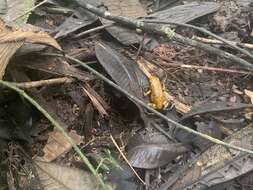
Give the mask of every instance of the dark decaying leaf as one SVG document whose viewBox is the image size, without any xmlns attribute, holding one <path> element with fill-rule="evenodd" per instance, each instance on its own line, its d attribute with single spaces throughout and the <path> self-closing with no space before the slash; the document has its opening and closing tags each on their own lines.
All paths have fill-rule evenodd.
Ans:
<svg viewBox="0 0 253 190">
<path fill-rule="evenodd" d="M 137 64 L 133 61 L 127 58 L 113 49 L 107 45 L 103 44 L 100 43 L 95 46 L 96 55 L 100 63 L 104 68 L 107 72 L 117 84 L 130 93 L 140 98 L 144 97 L 143 96 L 143 92 L 142 89 L 146 87 L 148 87 L 148 81 L 146 77 L 140 70 Z"/>
<path fill-rule="evenodd" d="M 252 190 L 253 182 L 253 171 L 251 171 L 244 175 L 239 177 L 240 178 L 235 178 L 237 179 L 227 183 L 225 183 L 227 190 L 233 189 L 232 190 L 236 188 L 234 187 L 242 188 L 244 190 Z M 215 185 L 213 189 L 209 189 L 207 190 L 212 190 L 216 188 L 217 189 L 221 189 L 220 186 L 222 185 L 217 185 L 216 187 Z"/>
<path fill-rule="evenodd" d="M 131 171 L 128 165 L 121 163 L 120 162 L 120 167 L 116 167 L 111 170 L 108 175 L 108 180 L 109 178 L 110 182 L 116 186 L 116 190 L 137 190 L 137 185 L 134 180 L 131 180 L 134 176 L 133 172 Z"/>
<path fill-rule="evenodd" d="M 198 106 L 192 107 L 191 110 L 182 117 L 181 122 L 185 121 L 196 115 L 199 115 L 209 113 L 214 113 L 226 111 L 242 110 L 248 108 L 253 108 L 253 105 L 251 104 L 239 103 L 221 102 L 218 102 L 214 103 L 210 103 Z"/>
<path fill-rule="evenodd" d="M 14 140 L 26 142 L 31 142 L 30 132 L 32 124 L 32 110 L 30 106 L 25 102 L 20 99 L 16 99 L 18 100 L 10 100 L 10 101 L 3 104 L 0 103 L 0 139 L 9 140 Z"/>
<path fill-rule="evenodd" d="M 156 1 L 152 4 L 154 4 L 153 7 L 154 5 L 153 11 L 156 12 L 160 10 L 162 10 L 166 8 L 179 1 L 180 0 L 168 0 L 170 1 L 166 0 L 160 0 Z"/>
<path fill-rule="evenodd" d="M 91 24 L 97 20 L 98 18 L 97 16 L 82 8 L 72 1 L 52 0 L 50 0 L 50 3 L 58 7 L 61 7 L 66 8 L 70 11 L 72 15 L 70 17 L 66 18 L 64 22 L 62 24 L 55 28 L 53 32 L 56 35 L 53 37 L 57 38 L 64 37 L 90 24 Z M 88 3 L 97 4 L 99 5 L 98 1 L 92 2 L 86 0 Z"/>
<path fill-rule="evenodd" d="M 182 117 L 180 121 L 182 123 L 187 123 L 193 116 L 206 114 L 210 113 L 211 114 L 215 114 L 223 112 L 243 110 L 246 109 L 252 109 L 253 105 L 251 104 L 240 103 L 220 102 L 216 102 L 214 103 L 210 103 L 197 106 L 193 106 L 191 110 Z M 177 128 L 175 128 L 173 132 L 173 136 L 178 140 L 181 142 L 186 143 L 190 143 L 202 149 L 206 146 L 202 146 L 207 143 L 200 143 L 204 141 L 203 140 L 197 136 L 194 135 L 186 132 L 184 130 Z M 212 122 L 207 125 L 209 125 L 208 130 L 204 132 L 204 133 L 212 136 L 218 138 L 220 138 L 220 134 L 216 133 L 218 124 L 217 121 L 212 120 Z M 231 128 L 231 124 L 229 127 Z M 211 123 L 214 122 L 214 124 Z M 199 127 L 198 130 L 199 132 Z"/>
<path fill-rule="evenodd" d="M 177 182 L 171 190 L 203 190 L 207 188 L 218 184 L 227 182 L 231 180 L 252 170 L 253 168 L 253 156 L 249 155 L 236 150 L 228 149 L 223 146 L 219 145 L 214 145 L 201 154 L 194 164 L 184 173 L 182 178 L 179 180 Z M 226 142 L 238 146 L 249 149 L 253 150 L 253 132 L 252 123 L 250 125 L 233 134 L 224 140 Z M 197 168 L 200 170 L 199 175 L 191 176 L 187 175 L 194 172 L 190 171 Z"/>
<path fill-rule="evenodd" d="M 125 56 L 121 54 L 107 45 L 103 44 L 100 43 L 95 46 L 95 50 L 97 58 L 101 64 L 107 72 L 118 85 L 131 94 L 137 97 L 143 101 L 147 103 L 149 102 L 147 98 L 147 97 L 144 96 L 144 92 L 143 89 L 145 89 L 149 87 L 149 82 L 147 78 L 134 61 L 125 57 Z M 133 101 L 139 109 L 140 115 L 146 126 L 149 124 L 149 116 L 145 114 L 143 107 Z"/>
<path fill-rule="evenodd" d="M 133 167 L 140 168 L 151 169 L 159 167 L 169 163 L 179 155 L 187 151 L 187 149 L 181 144 L 171 143 L 173 144 L 150 144 L 142 145 L 132 148 L 128 153 L 128 158 L 130 162 Z"/>
<path fill-rule="evenodd" d="M 25 62 L 25 64 L 20 64 L 19 66 L 21 67 L 25 67 L 30 69 L 44 72 L 57 75 L 61 75 L 65 76 L 74 77 L 80 80 L 81 81 L 88 81 L 94 78 L 92 75 L 84 71 L 82 71 L 68 64 L 68 62 L 56 59 L 50 60 L 44 60 L 40 59 L 39 61 L 37 58 L 36 62 Z"/>
<path fill-rule="evenodd" d="M 171 8 L 161 11 L 153 13 L 146 17 L 147 18 L 163 21 L 174 22 L 186 23 L 191 21 L 195 19 L 214 12 L 218 10 L 220 6 L 218 3 L 212 2 L 200 2 L 202 3 L 196 2 L 192 2 L 194 3 L 189 3 Z"/>
<path fill-rule="evenodd" d="M 140 132 L 139 132 L 131 137 L 128 141 L 127 146 L 127 150 L 129 150 L 134 147 L 138 146 L 142 144 L 151 144 L 149 143 L 156 144 L 168 144 L 172 142 L 167 138 L 167 137 L 160 133 L 156 132 L 147 132 L 144 130 Z"/>
<path fill-rule="evenodd" d="M 103 3 L 106 7 L 113 15 L 120 16 L 124 16 L 128 17 L 133 18 L 143 17 L 146 16 L 146 13 L 139 1 L 140 0 L 129 0 L 125 1 L 121 0 L 102 0 Z M 110 34 L 123 44 L 128 45 L 135 43 L 139 43 L 141 41 L 141 37 L 139 35 L 138 36 L 134 30 L 123 28 L 118 26 L 114 26 L 106 29 Z M 104 19 L 100 19 L 103 24 L 107 24 L 112 23 L 112 21 Z"/>
<path fill-rule="evenodd" d="M 181 5 L 166 9 L 165 10 L 156 12 L 145 17 L 146 20 L 153 20 L 151 19 L 167 22 L 175 22 L 186 23 L 203 16 L 214 12 L 217 11 L 220 5 L 218 3 L 210 2 L 191 2 L 193 3 L 188 3 L 184 5 Z M 144 47 L 150 50 L 154 49 L 159 44 L 155 38 L 152 38 L 147 40 L 144 44 Z M 165 4 L 168 4 L 167 0 Z"/>
<path fill-rule="evenodd" d="M 180 142 L 185 143 L 189 143 L 200 150 L 204 151 L 207 148 L 213 144 L 209 141 L 207 141 L 207 140 L 200 137 L 187 132 L 181 129 L 176 128 L 173 132 L 173 137 L 177 139 Z M 222 138 L 222 133 L 219 127 L 219 123 L 217 121 L 213 120 L 209 121 L 203 122 L 194 122 L 194 127 L 196 127 L 196 131 L 200 132 L 207 135 L 211 136 L 215 138 L 220 139 Z"/>
<path fill-rule="evenodd" d="M 88 25 L 93 23 L 97 19 L 90 19 L 85 20 L 80 18 L 75 18 L 74 16 L 70 16 L 72 17 L 67 18 L 63 23 L 54 30 L 54 33 L 56 33 L 54 37 L 57 38 L 64 37 Z"/>
<path fill-rule="evenodd" d="M 128 158 L 130 162 L 133 167 L 149 169 L 156 168 L 164 165 L 169 163 L 179 155 L 183 153 L 188 151 L 188 148 L 183 145 L 184 144 L 179 143 L 175 143 L 169 142 L 165 136 L 159 133 L 149 133 L 145 134 L 137 134 L 130 138 L 127 146 L 129 147 L 128 154 Z"/>
</svg>

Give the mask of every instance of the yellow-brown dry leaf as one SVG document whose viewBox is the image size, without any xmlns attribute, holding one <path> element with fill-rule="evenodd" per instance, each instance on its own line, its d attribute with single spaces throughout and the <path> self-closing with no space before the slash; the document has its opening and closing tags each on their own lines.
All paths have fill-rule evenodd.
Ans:
<svg viewBox="0 0 253 190">
<path fill-rule="evenodd" d="M 44 155 L 41 157 L 36 157 L 36 159 L 42 161 L 46 162 L 50 162 L 54 160 L 63 154 L 67 152 L 72 148 L 72 144 L 69 142 L 67 138 L 62 135 L 57 129 L 54 129 L 49 135 L 49 137 L 47 143 L 43 149 Z M 82 139 L 81 138 L 75 131 L 70 131 L 68 134 L 74 141 L 76 144 L 80 144 Z"/>
<path fill-rule="evenodd" d="M 5 24 L 3 20 L 0 19 L 0 79 L 2 79 L 4 75 L 5 71 L 6 68 L 11 58 L 15 53 L 25 42 L 28 43 L 32 43 L 48 45 L 53 47 L 59 50 L 62 50 L 56 40 L 46 33 L 42 32 L 26 31 L 24 31 L 20 29 L 15 29 L 10 27 Z"/>
<path fill-rule="evenodd" d="M 40 44 L 49 45 L 59 50 L 63 50 L 61 48 L 54 38 L 53 38 L 49 35 L 43 32 L 38 32 L 28 31 L 16 30 L 18 31 L 8 32 L 0 32 L 0 41 L 1 45 L 3 43 L 17 42 L 21 41 L 29 43 L 33 43 Z"/>
<path fill-rule="evenodd" d="M 0 79 L 2 79 L 4 75 L 5 71 L 6 68 L 10 59 L 15 53 L 23 44 L 23 42 L 21 41 L 19 42 L 13 42 L 9 43 L 5 44 L 7 43 L 1 44 L 0 42 Z"/>
<path fill-rule="evenodd" d="M 73 168 L 55 164 L 53 163 L 48 163 L 35 160 L 35 165 L 39 179 L 40 179 L 40 184 L 44 190 L 100 190 L 99 185 L 95 177 L 91 174 L 81 169 Z"/>
<path fill-rule="evenodd" d="M 253 104 L 253 91 L 252 91 L 245 89 L 244 91 L 247 96 L 251 99 L 251 103 Z"/>
</svg>

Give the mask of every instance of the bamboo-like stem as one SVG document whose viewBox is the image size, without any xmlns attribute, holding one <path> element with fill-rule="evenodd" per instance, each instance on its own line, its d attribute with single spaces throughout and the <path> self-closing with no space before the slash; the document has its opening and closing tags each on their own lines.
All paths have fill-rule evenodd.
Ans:
<svg viewBox="0 0 253 190">
<path fill-rule="evenodd" d="M 53 126 L 57 128 L 63 135 L 72 145 L 74 149 L 78 154 L 81 158 L 83 162 L 87 165 L 89 169 L 96 178 L 101 185 L 103 189 L 108 189 L 105 184 L 103 180 L 92 165 L 88 159 L 82 152 L 79 147 L 78 147 L 74 141 L 67 133 L 61 125 L 56 121 L 54 119 L 47 111 L 38 104 L 35 100 L 22 90 L 17 87 L 13 84 L 12 83 L 1 80 L 0 81 L 0 85 L 4 87 L 6 87 L 18 93 L 18 94 L 29 102 L 49 120 Z"/>
<path fill-rule="evenodd" d="M 111 27 L 115 25 L 114 23 L 110 23 L 110 24 L 99 26 L 98 27 L 87 30 L 76 35 L 75 34 L 75 38 L 79 38 L 84 36 L 93 32 L 97 32 L 103 29 Z"/>
<path fill-rule="evenodd" d="M 85 9 L 86 9 L 94 14 L 95 14 L 106 19 L 113 21 L 118 24 L 129 28 L 135 29 L 139 29 L 147 33 L 156 34 L 160 36 L 166 37 L 169 40 L 173 40 L 183 44 L 189 45 L 206 51 L 212 54 L 225 58 L 229 60 L 233 63 L 237 63 L 238 64 L 242 67 L 249 70 L 253 70 L 253 65 L 247 61 L 227 52 L 195 40 L 188 38 L 176 33 L 168 26 L 157 27 L 157 24 L 146 23 L 140 20 L 135 19 L 122 16 L 118 16 L 112 15 L 109 11 L 105 11 L 102 9 L 96 7 L 84 1 L 80 1 L 74 0 L 75 2 Z"/>
<path fill-rule="evenodd" d="M 227 44 L 222 41 L 217 39 L 211 39 L 202 37 L 194 36 L 193 35 L 192 39 L 206 43 L 210 44 L 221 45 L 225 45 Z M 233 41 L 229 41 L 230 43 L 235 45 L 238 46 L 245 48 L 251 49 L 252 51 L 253 47 L 253 44 L 245 43 L 237 42 Z"/>
<path fill-rule="evenodd" d="M 189 24 L 174 22 L 163 21 L 155 20 L 141 20 L 148 23 L 166 24 L 172 24 L 180 26 L 182 26 L 194 29 L 199 31 L 210 36 L 211 36 L 216 39 L 226 44 L 240 52 L 248 56 L 252 59 L 253 59 L 253 54 L 248 51 L 241 48 L 237 46 L 237 44 L 228 40 L 225 39 L 205 29 L 206 28 L 196 26 Z"/>
</svg>

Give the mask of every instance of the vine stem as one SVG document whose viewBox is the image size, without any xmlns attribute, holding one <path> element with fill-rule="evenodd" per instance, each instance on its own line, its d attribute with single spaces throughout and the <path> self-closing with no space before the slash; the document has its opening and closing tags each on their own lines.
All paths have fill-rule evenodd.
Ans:
<svg viewBox="0 0 253 190">
<path fill-rule="evenodd" d="M 29 102 L 39 111 L 50 121 L 52 125 L 58 129 L 62 134 L 72 145 L 74 149 L 78 154 L 81 158 L 82 160 L 87 166 L 92 173 L 96 178 L 98 182 L 99 182 L 103 189 L 108 189 L 106 185 L 101 177 L 92 165 L 88 159 L 82 152 L 81 150 L 74 141 L 67 133 L 61 125 L 56 121 L 54 119 L 45 109 L 41 106 L 31 97 L 23 90 L 15 86 L 15 84 L 11 83 L 6 81 L 0 80 L 0 85 L 8 88 L 18 93 L 18 94 Z"/>
</svg>

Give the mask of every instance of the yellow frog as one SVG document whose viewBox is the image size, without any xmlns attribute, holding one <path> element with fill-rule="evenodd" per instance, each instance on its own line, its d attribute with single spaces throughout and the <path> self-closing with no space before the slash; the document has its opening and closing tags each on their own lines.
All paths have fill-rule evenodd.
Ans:
<svg viewBox="0 0 253 190">
<path fill-rule="evenodd" d="M 147 77 L 149 81 L 150 86 L 150 90 L 146 93 L 144 94 L 146 95 L 150 95 L 150 104 L 153 108 L 158 109 L 164 109 L 168 104 L 168 100 L 166 94 L 166 92 L 163 87 L 160 80 L 157 76 L 151 74 L 144 65 L 144 64 L 141 60 L 137 61 L 137 62 L 140 68 L 144 73 Z"/>
</svg>

